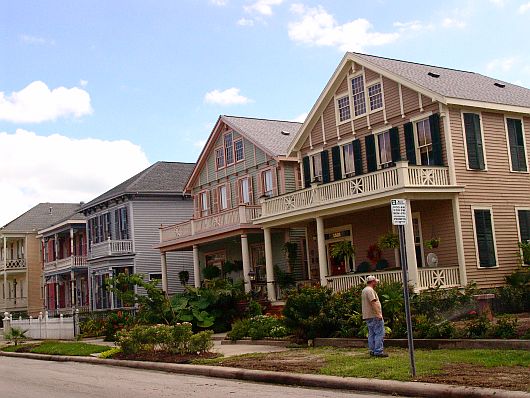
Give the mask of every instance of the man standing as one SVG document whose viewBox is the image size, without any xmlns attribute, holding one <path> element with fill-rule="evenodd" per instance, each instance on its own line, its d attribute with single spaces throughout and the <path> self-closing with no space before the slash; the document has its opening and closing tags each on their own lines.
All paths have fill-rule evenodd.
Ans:
<svg viewBox="0 0 530 398">
<path fill-rule="evenodd" d="M 381 305 L 377 293 L 374 289 L 379 281 L 375 276 L 371 275 L 366 278 L 366 286 L 362 292 L 362 315 L 368 327 L 368 344 L 371 356 L 378 357 L 388 357 L 388 354 L 384 353 L 383 342 L 385 331 Z"/>
</svg>

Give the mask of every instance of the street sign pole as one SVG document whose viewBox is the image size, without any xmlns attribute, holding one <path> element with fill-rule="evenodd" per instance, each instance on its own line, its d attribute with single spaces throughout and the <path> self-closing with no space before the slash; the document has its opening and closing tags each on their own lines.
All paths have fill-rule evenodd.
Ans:
<svg viewBox="0 0 530 398">
<path fill-rule="evenodd" d="M 406 251 L 405 225 L 412 220 L 407 220 L 407 204 L 405 200 L 401 199 L 394 199 L 391 201 L 392 219 L 393 224 L 397 226 L 399 235 L 400 251 L 400 256 L 402 273 L 405 313 L 407 330 L 408 347 L 410 363 L 410 370 L 413 377 L 416 377 L 416 372 L 412 324 L 410 309 L 410 305 L 408 271 L 408 265 Z"/>
</svg>

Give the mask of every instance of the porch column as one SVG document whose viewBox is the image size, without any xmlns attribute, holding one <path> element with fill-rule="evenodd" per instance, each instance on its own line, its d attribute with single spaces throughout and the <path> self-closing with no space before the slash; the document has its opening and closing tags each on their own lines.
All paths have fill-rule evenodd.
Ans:
<svg viewBox="0 0 530 398">
<path fill-rule="evenodd" d="M 199 257 L 199 252 L 198 245 L 193 245 L 193 259 L 194 279 L 194 283 L 196 288 L 200 288 L 201 284 L 200 272 Z"/>
<path fill-rule="evenodd" d="M 319 266 L 320 280 L 321 286 L 326 286 L 327 284 L 328 269 L 326 248 L 325 241 L 324 225 L 324 221 L 322 217 L 316 217 L 317 235 L 318 257 L 319 262 Z"/>
<path fill-rule="evenodd" d="M 59 308 L 60 301 L 59 300 L 59 284 L 57 276 L 55 278 L 55 307 L 57 311 Z"/>
<path fill-rule="evenodd" d="M 48 300 L 49 294 L 49 287 L 45 276 L 44 278 L 44 296 L 45 310 L 48 311 L 49 309 L 49 304 Z"/>
<path fill-rule="evenodd" d="M 418 271 L 416 257 L 416 251 L 415 247 L 413 226 L 411 206 L 411 202 L 408 198 L 406 201 L 407 219 L 408 221 L 405 227 L 406 253 L 408 268 L 408 275 L 409 281 L 413 286 L 415 290 L 418 288 Z"/>
<path fill-rule="evenodd" d="M 161 265 L 162 285 L 162 289 L 167 295 L 168 290 L 168 286 L 167 265 L 167 261 L 166 252 L 161 252 L 160 256 L 161 258 Z"/>
<path fill-rule="evenodd" d="M 54 234 L 54 261 L 57 261 L 58 259 L 58 251 L 59 253 L 58 246 L 58 234 Z"/>
<path fill-rule="evenodd" d="M 249 249 L 248 238 L 246 234 L 242 234 L 241 237 L 242 256 L 243 268 L 243 277 L 245 285 L 244 286 L 247 293 L 251 291 L 251 283 L 249 274 L 250 270 L 250 254 Z"/>
<path fill-rule="evenodd" d="M 3 299 L 7 299 L 7 294 L 6 296 L 7 288 L 7 239 L 5 235 L 3 237 L 3 268 L 4 272 L 3 279 Z"/>
<path fill-rule="evenodd" d="M 72 226 L 70 229 L 70 256 L 74 256 L 74 231 Z"/>
<path fill-rule="evenodd" d="M 455 231 L 455 236 L 459 268 L 460 280 L 460 286 L 467 286 L 467 275 L 465 267 L 465 263 L 464 248 L 462 234 L 461 221 L 459 205 L 458 201 L 458 197 L 456 194 L 452 199 L 452 204 L 453 216 Z"/>
<path fill-rule="evenodd" d="M 70 276 L 70 285 L 71 293 L 70 297 L 71 303 L 70 307 L 74 310 L 76 306 L 76 286 L 75 275 L 74 271 L 71 271 Z"/>
<path fill-rule="evenodd" d="M 264 238 L 266 271 L 267 287 L 267 291 L 268 299 L 271 303 L 276 301 L 276 292 L 274 283 L 275 281 L 273 261 L 272 243 L 271 232 L 271 228 L 264 228 Z"/>
</svg>

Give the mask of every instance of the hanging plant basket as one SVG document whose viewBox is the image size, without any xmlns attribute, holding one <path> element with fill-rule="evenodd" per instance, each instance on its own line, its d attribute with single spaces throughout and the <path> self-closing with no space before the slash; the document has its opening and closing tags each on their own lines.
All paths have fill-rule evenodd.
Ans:
<svg viewBox="0 0 530 398">
<path fill-rule="evenodd" d="M 426 241 L 425 243 L 425 247 L 428 249 L 434 249 L 438 248 L 440 243 L 440 239 L 438 238 L 433 238 L 431 239 Z"/>
</svg>

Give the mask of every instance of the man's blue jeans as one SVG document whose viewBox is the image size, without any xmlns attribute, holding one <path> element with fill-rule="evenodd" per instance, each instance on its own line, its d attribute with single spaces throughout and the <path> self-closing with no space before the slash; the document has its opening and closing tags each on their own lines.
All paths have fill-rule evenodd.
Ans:
<svg viewBox="0 0 530 398">
<path fill-rule="evenodd" d="M 384 320 L 380 318 L 370 318 L 365 320 L 367 324 L 368 328 L 368 346 L 370 351 L 375 355 L 379 355 L 383 353 L 383 342 L 385 333 Z"/>
</svg>

